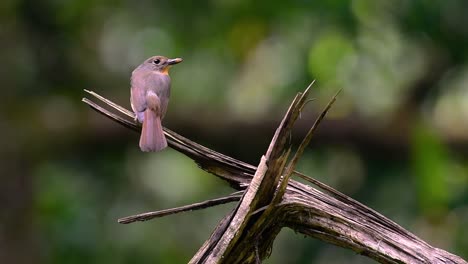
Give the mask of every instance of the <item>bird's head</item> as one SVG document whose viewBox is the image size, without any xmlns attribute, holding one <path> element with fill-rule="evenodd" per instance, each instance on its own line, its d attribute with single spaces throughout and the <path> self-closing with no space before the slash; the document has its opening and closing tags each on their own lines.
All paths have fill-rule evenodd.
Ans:
<svg viewBox="0 0 468 264">
<path fill-rule="evenodd" d="M 169 59 L 169 58 L 162 56 L 153 56 L 146 60 L 144 63 L 147 67 L 153 70 L 163 74 L 168 74 L 170 66 L 180 63 L 183 60 L 180 58 Z"/>
</svg>

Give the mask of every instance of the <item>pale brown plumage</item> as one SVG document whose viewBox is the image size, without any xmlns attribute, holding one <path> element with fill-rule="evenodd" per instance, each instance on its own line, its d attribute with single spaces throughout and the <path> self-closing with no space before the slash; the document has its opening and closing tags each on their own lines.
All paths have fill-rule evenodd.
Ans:
<svg viewBox="0 0 468 264">
<path fill-rule="evenodd" d="M 168 74 L 169 68 L 173 65 L 182 62 L 181 58 L 169 59 L 163 56 L 155 56 L 146 60 L 132 72 L 131 83 L 131 105 L 138 121 L 143 124 L 139 145 L 141 150 L 147 152 L 152 152 L 159 151 L 167 147 L 167 142 L 163 133 L 161 121 L 164 117 L 167 109 L 170 93 L 171 80 Z"/>
</svg>

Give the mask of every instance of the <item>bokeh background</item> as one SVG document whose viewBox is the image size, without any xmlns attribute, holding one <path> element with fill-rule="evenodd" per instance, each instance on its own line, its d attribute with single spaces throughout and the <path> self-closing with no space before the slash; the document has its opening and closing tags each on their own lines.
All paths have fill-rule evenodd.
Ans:
<svg viewBox="0 0 468 264">
<path fill-rule="evenodd" d="M 186 263 L 207 238 L 221 217 L 232 208 L 233 204 L 131 225 L 119 225 L 115 219 L 132 214 L 177 206 L 223 195 L 231 191 L 224 182 L 198 169 L 192 161 L 171 149 L 155 154 L 142 154 L 138 148 L 138 135 L 95 113 L 82 103 L 83 89 L 93 90 L 129 108 L 129 79 L 132 69 L 148 57 L 157 54 L 184 58 L 184 62 L 172 69 L 173 89 L 165 126 L 215 150 L 256 165 L 294 95 L 316 79 L 312 94 L 317 99 L 306 107 L 293 136 L 296 145 L 332 94 L 340 88 L 345 89 L 298 166 L 301 171 L 330 185 L 384 214 L 433 245 L 468 259 L 468 2 L 463 0 L 432 1 L 428 0 L 278 1 L 217 0 L 207 1 L 40 0 L 2 0 L 0 4 L 0 80 L 2 85 L 0 111 L 0 263 Z M 350 251 L 332 246 L 284 229 L 275 242 L 272 257 L 265 263 L 374 263 Z"/>
</svg>

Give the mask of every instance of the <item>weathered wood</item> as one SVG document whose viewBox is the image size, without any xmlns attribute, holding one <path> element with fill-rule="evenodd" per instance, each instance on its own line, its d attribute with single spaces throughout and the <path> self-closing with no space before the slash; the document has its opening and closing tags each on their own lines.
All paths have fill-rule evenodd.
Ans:
<svg viewBox="0 0 468 264">
<path fill-rule="evenodd" d="M 218 205 L 225 204 L 231 202 L 238 201 L 242 198 L 243 191 L 240 191 L 233 194 L 226 196 L 214 199 L 207 200 L 205 201 L 179 207 L 162 210 L 152 212 L 148 212 L 130 216 L 125 217 L 118 219 L 118 223 L 125 224 L 132 223 L 138 221 L 147 221 L 152 219 L 166 216 L 183 212 L 198 210 Z"/>
<path fill-rule="evenodd" d="M 278 203 L 271 203 L 284 172 L 284 165 L 289 154 L 289 147 L 281 136 L 281 127 L 287 127 L 288 122 L 294 121 L 294 116 L 286 114 L 278 129 L 266 154 L 262 159 L 258 168 L 199 145 L 167 129 L 165 131 L 169 146 L 193 159 L 201 168 L 226 181 L 235 189 L 244 191 L 244 195 L 237 207 L 222 220 L 208 239 L 193 258 L 191 263 L 256 263 L 270 255 L 272 242 L 283 226 L 304 234 L 354 251 L 383 263 L 468 263 L 457 256 L 432 246 L 377 212 L 332 188 L 316 180 L 294 171 L 294 173 L 310 181 L 315 187 L 300 183 L 294 180 L 284 181 L 285 191 L 283 196 L 279 193 Z M 133 113 L 92 92 L 86 91 L 126 117 L 115 114 L 85 98 L 82 100 L 100 113 L 134 131 L 139 131 L 141 127 L 133 120 Z M 299 92 L 287 113 L 289 113 L 301 102 L 306 102 L 306 96 Z M 256 239 L 257 243 L 237 243 L 246 239 L 251 242 L 252 237 Z M 294 168 L 290 166 L 288 173 Z M 270 190 L 267 196 L 265 190 Z"/>
<path fill-rule="evenodd" d="M 266 243 L 262 240 L 257 239 L 268 226 L 252 229 L 251 226 L 260 223 L 258 219 L 265 216 L 254 214 L 257 210 L 271 203 L 282 174 L 285 165 L 290 152 L 288 141 L 289 136 L 292 128 L 299 115 L 302 108 L 306 101 L 308 91 L 312 84 L 308 88 L 303 94 L 298 94 L 292 103 L 282 121 L 277 129 L 275 134 L 266 153 L 262 158 L 253 178 L 238 206 L 233 212 L 228 224 L 222 222 L 222 226 L 215 231 L 219 236 L 213 236 L 205 243 L 210 246 L 204 247 L 191 259 L 190 263 L 251 263 L 266 256 L 259 256 L 260 252 L 264 253 L 266 250 L 259 250 L 260 245 L 264 246 Z M 267 240 L 272 242 L 277 233 L 268 232 L 268 237 L 273 237 Z M 282 227 L 278 226 L 274 229 L 279 231 Z"/>
<path fill-rule="evenodd" d="M 287 185 L 287 179 L 284 173 L 285 165 L 290 152 L 288 141 L 293 126 L 300 114 L 306 102 L 311 84 L 303 93 L 299 93 L 292 103 L 279 126 L 264 157 L 254 176 L 245 196 L 239 205 L 229 227 L 235 226 L 240 228 L 234 229 L 229 228 L 225 230 L 221 239 L 216 241 L 207 242 L 217 244 L 212 251 L 205 254 L 200 258 L 196 257 L 192 259 L 191 263 L 254 263 L 268 256 L 270 252 L 271 246 L 277 234 L 282 228 L 280 221 L 277 221 L 280 216 L 273 200 L 281 201 L 283 192 L 277 190 L 281 179 L 285 189 Z M 303 150 L 304 146 L 296 152 L 296 160 L 300 156 Z M 266 207 L 266 210 L 258 210 Z M 291 168 L 295 165 L 290 164 Z M 266 169 L 264 164 L 267 164 Z"/>
</svg>

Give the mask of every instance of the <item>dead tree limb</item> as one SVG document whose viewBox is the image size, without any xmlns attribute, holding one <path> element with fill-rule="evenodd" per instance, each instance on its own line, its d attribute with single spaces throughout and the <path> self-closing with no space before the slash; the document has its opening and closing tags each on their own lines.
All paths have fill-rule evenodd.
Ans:
<svg viewBox="0 0 468 264">
<path fill-rule="evenodd" d="M 122 224 L 127 224 L 132 223 L 138 221 L 147 221 L 156 218 L 163 217 L 168 215 L 175 214 L 182 212 L 197 210 L 204 209 L 210 207 L 240 200 L 243 192 L 240 191 L 235 193 L 228 196 L 222 197 L 201 202 L 183 206 L 169 209 L 152 212 L 148 212 L 140 214 L 130 216 L 118 219 L 118 222 Z"/>
<path fill-rule="evenodd" d="M 204 170 L 228 182 L 233 188 L 243 192 L 242 197 L 238 194 L 182 207 L 143 214 L 120 220 L 148 220 L 144 217 L 157 217 L 193 209 L 203 208 L 225 202 L 240 199 L 236 207 L 217 226 L 210 237 L 193 257 L 190 263 L 258 263 L 270 255 L 273 242 L 282 227 L 288 227 L 298 232 L 354 251 L 383 263 L 468 263 L 457 256 L 432 246 L 379 213 L 326 185 L 301 173 L 294 171 L 294 167 L 304 148 L 308 143 L 320 120 L 314 124 L 291 160 L 287 163 L 291 150 L 289 139 L 292 128 L 299 115 L 302 108 L 307 101 L 310 86 L 302 93 L 298 93 L 278 128 L 265 155 L 261 159 L 257 167 L 237 160 L 207 148 L 185 138 L 165 128 L 165 133 L 170 146 L 193 160 Z M 134 131 L 139 131 L 140 127 L 134 120 L 133 113 L 91 91 L 85 91 L 121 114 L 114 113 L 83 97 L 84 102 L 100 113 Z M 288 179 L 293 172 L 312 183 L 315 187 Z M 321 115 L 322 119 L 333 102 L 334 98 Z"/>
</svg>

